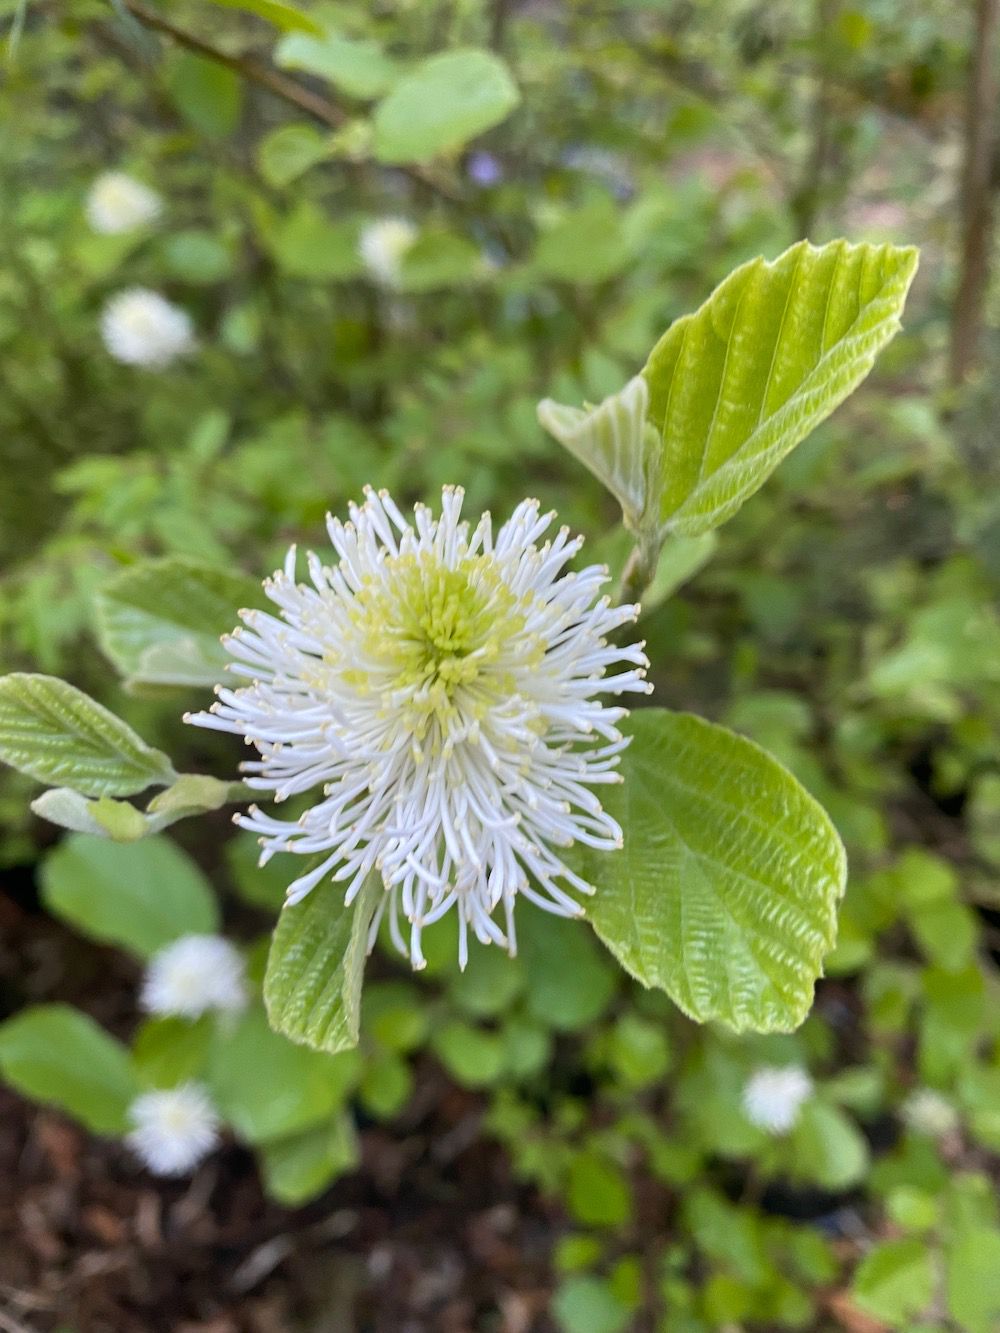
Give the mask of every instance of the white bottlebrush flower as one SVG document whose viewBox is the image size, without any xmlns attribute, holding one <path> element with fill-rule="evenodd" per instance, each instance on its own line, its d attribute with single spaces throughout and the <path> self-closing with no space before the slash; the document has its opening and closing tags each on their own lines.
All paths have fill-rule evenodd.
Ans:
<svg viewBox="0 0 1000 1333">
<path fill-rule="evenodd" d="M 104 308 L 101 320 L 101 331 L 106 348 L 113 357 L 126 364 L 161 369 L 194 348 L 193 326 L 189 315 L 157 292 L 136 286 L 110 297 Z"/>
<path fill-rule="evenodd" d="M 921 1088 L 915 1090 L 908 1095 L 901 1108 L 903 1119 L 916 1132 L 935 1138 L 946 1136 L 955 1132 L 959 1126 L 959 1116 L 953 1104 L 939 1092 L 929 1088 Z"/>
<path fill-rule="evenodd" d="M 239 689 L 221 689 L 211 711 L 186 720 L 243 735 L 261 757 L 245 766 L 249 783 L 281 800 L 320 786 L 324 793 L 297 822 L 279 821 L 253 807 L 237 821 L 261 835 L 262 863 L 281 850 L 323 856 L 319 864 L 289 885 L 288 901 L 295 904 L 327 876 L 345 886 L 348 904 L 375 871 L 386 888 L 369 941 L 388 903 L 393 940 L 417 968 L 423 965 L 420 931 L 456 906 L 460 923 L 460 963 L 466 964 L 468 927 L 481 940 L 516 949 L 512 909 L 518 892 L 555 914 L 574 916 L 583 911 L 566 889 L 589 895 L 594 889 L 562 862 L 561 852 L 575 841 L 611 851 L 622 845 L 622 831 L 592 789 L 622 780 L 615 770 L 626 741 L 617 728 L 627 709 L 606 704 L 601 696 L 648 691 L 642 645 L 616 646 L 608 638 L 637 615 L 637 608 L 595 599 L 609 572 L 602 566 L 564 572 L 583 543 L 565 528 L 539 546 L 554 517 L 527 499 L 495 534 L 488 512 L 472 529 L 460 517 L 464 493 L 450 486 L 443 491 L 441 518 L 420 504 L 409 523 L 386 493 L 367 490 L 363 506 L 350 505 L 350 522 L 328 519 L 329 535 L 340 562 L 331 567 L 308 555 L 311 586 L 295 582 L 295 550 L 265 587 L 282 618 L 254 610 L 240 612 L 245 625 L 223 642 L 238 661 L 229 668 L 252 682 Z M 409 947 L 403 942 L 398 913 L 410 923 Z M 504 927 L 492 918 L 502 904 Z"/>
<path fill-rule="evenodd" d="M 359 251 L 365 267 L 378 282 L 388 286 L 397 286 L 401 276 L 403 259 L 416 240 L 418 233 L 414 225 L 405 219 L 388 217 L 376 221 L 365 227 L 360 236 Z"/>
<path fill-rule="evenodd" d="M 86 203 L 86 214 L 89 224 L 94 231 L 105 234 L 125 233 L 155 221 L 162 211 L 162 201 L 159 195 L 147 186 L 122 172 L 112 171 L 100 175 L 92 184 Z"/>
<path fill-rule="evenodd" d="M 134 1127 L 127 1136 L 126 1143 L 155 1175 L 174 1176 L 188 1174 L 219 1142 L 219 1118 L 205 1090 L 199 1084 L 189 1083 L 175 1088 L 144 1093 L 134 1100 L 129 1109 L 129 1118 Z"/>
<path fill-rule="evenodd" d="M 744 1087 L 742 1097 L 744 1111 L 751 1123 L 758 1128 L 773 1134 L 784 1134 L 796 1125 L 802 1105 L 812 1096 L 813 1082 L 806 1070 L 798 1066 L 763 1067 L 755 1071 Z"/>
<path fill-rule="evenodd" d="M 141 1002 L 146 1011 L 195 1019 L 207 1011 L 238 1011 L 244 1007 L 247 999 L 243 957 L 228 940 L 216 935 L 192 934 L 178 939 L 159 951 L 151 960 L 142 985 Z"/>
</svg>

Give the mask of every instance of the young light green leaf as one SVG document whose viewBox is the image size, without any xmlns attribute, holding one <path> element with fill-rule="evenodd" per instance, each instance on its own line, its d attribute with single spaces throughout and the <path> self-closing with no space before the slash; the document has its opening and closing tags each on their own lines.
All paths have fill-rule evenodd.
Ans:
<svg viewBox="0 0 1000 1333">
<path fill-rule="evenodd" d="M 284 125 L 272 131 L 260 142 L 257 152 L 257 163 L 264 180 L 270 185 L 280 188 L 292 183 L 311 167 L 331 156 L 330 137 L 307 123 L 293 123 Z"/>
<path fill-rule="evenodd" d="M 127 1127 L 127 1108 L 140 1090 L 126 1049 L 87 1016 L 67 1005 L 55 1004 L 27 1008 L 0 1026 L 0 1074 L 26 1096 L 58 1107 L 97 1134 L 122 1134 Z"/>
<path fill-rule="evenodd" d="M 337 1052 L 356 1046 L 359 1036 L 361 993 L 369 929 L 384 889 L 378 876 L 372 874 L 350 907 L 344 907 L 336 884 L 319 885 L 300 903 L 283 909 L 271 943 L 264 985 L 264 997 L 272 1027 L 292 1040 L 324 1051 Z"/>
<path fill-rule="evenodd" d="M 121 945 L 144 959 L 183 934 L 213 932 L 218 929 L 218 913 L 211 887 L 195 863 L 174 843 L 164 837 L 149 837 L 140 842 L 116 844 L 80 833 L 69 837 L 45 857 L 41 871 L 42 896 L 48 909 L 95 940 Z"/>
<path fill-rule="evenodd" d="M 694 535 L 722 525 L 763 483 L 784 457 L 866 377 L 879 351 L 899 329 L 903 305 L 919 259 L 915 249 L 873 244 L 852 245 L 842 240 L 817 248 L 803 240 L 769 264 L 759 257 L 733 271 L 698 311 L 675 322 L 656 345 L 643 371 L 650 388 L 650 419 L 662 433 L 659 518 L 666 531 Z"/>
<path fill-rule="evenodd" d="M 318 37 L 292 34 L 282 39 L 275 51 L 275 63 L 284 68 L 299 69 L 326 79 L 348 97 L 366 100 L 381 96 L 388 91 L 399 75 L 400 67 L 375 41 L 351 39 L 332 33 L 324 33 Z"/>
<path fill-rule="evenodd" d="M 656 505 L 660 475 L 660 440 L 658 431 L 647 421 L 650 397 L 647 380 L 640 375 L 633 378 L 624 388 L 595 407 L 576 408 L 545 399 L 538 404 L 537 413 L 540 424 L 595 475 L 620 503 L 626 526 L 635 534 L 642 530 L 644 516 L 650 504 Z"/>
<path fill-rule="evenodd" d="M 915 1237 L 879 1243 L 867 1253 L 855 1272 L 853 1295 L 856 1304 L 864 1311 L 897 1327 L 908 1327 L 929 1304 L 933 1296 L 935 1278 L 933 1257 L 925 1242 Z"/>
<path fill-rule="evenodd" d="M 75 687 L 58 678 L 34 674 L 16 673 L 0 678 L 0 760 L 42 782 L 67 786 L 88 796 L 129 795 L 153 785 L 168 785 L 176 776 L 168 756 L 146 744 L 126 723 Z"/>
<path fill-rule="evenodd" d="M 141 563 L 129 568 L 104 585 L 97 596 L 97 629 L 100 646 L 131 685 L 210 685 L 219 681 L 228 658 L 218 639 L 236 626 L 239 607 L 261 605 L 264 600 L 260 584 L 246 576 L 201 565 L 178 556 Z"/>
<path fill-rule="evenodd" d="M 627 970 L 645 985 L 664 989 L 687 1014 L 700 1021 L 718 1020 L 736 1031 L 788 1031 L 799 1025 L 808 1013 L 823 959 L 835 940 L 837 902 L 843 892 L 846 870 L 843 847 L 825 812 L 775 759 L 752 742 L 694 716 L 642 708 L 623 727 L 634 737 L 622 760 L 623 784 L 607 789 L 606 806 L 624 828 L 625 848 L 613 854 L 580 849 L 585 873 L 598 891 L 585 907 L 595 931 Z"/>
<path fill-rule="evenodd" d="M 216 5 L 241 11 L 258 16 L 283 31 L 292 32 L 300 32 L 317 35 L 323 32 L 321 25 L 301 10 L 284 0 L 210 0 Z"/>
<path fill-rule="evenodd" d="M 422 162 L 444 153 L 450 153 L 505 119 L 520 102 L 520 95 L 504 62 L 492 53 L 477 49 L 458 49 L 431 56 L 401 79 L 379 105 L 374 114 L 374 149 L 377 160 L 390 164 Z"/>
</svg>

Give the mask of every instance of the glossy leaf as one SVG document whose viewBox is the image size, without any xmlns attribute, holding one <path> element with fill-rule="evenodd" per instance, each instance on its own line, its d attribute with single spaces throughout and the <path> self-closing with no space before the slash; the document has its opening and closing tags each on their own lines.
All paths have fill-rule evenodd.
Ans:
<svg viewBox="0 0 1000 1333">
<path fill-rule="evenodd" d="M 42 782 L 69 787 L 88 796 L 130 795 L 153 785 L 166 785 L 176 777 L 168 756 L 146 744 L 126 723 L 81 691 L 59 678 L 33 674 L 16 673 L 0 678 L 0 760 Z"/>
<path fill-rule="evenodd" d="M 0 1026 L 0 1071 L 4 1079 L 30 1098 L 56 1106 L 94 1132 L 104 1134 L 122 1134 L 127 1127 L 127 1107 L 140 1090 L 126 1049 L 84 1014 L 67 1005 L 51 1004 L 26 1009 Z"/>
<path fill-rule="evenodd" d="M 182 849 L 166 837 L 149 837 L 140 842 L 116 844 L 80 832 L 67 838 L 44 859 L 41 871 L 42 895 L 48 909 L 93 939 L 122 946 L 144 959 L 180 936 L 191 933 L 212 933 L 218 929 L 218 912 L 211 886 L 195 863 Z"/>
<path fill-rule="evenodd" d="M 770 264 L 759 257 L 740 267 L 723 282 L 698 311 L 675 322 L 657 344 L 642 371 L 650 386 L 650 420 L 662 432 L 659 517 L 665 531 L 692 535 L 715 528 L 730 517 L 760 487 L 782 459 L 862 381 L 873 366 L 877 353 L 898 331 L 906 294 L 918 264 L 915 249 L 837 241 L 818 249 L 803 240 Z"/>
<path fill-rule="evenodd" d="M 350 907 L 344 907 L 340 885 L 321 883 L 301 902 L 283 909 L 271 943 L 263 995 L 272 1026 L 293 1041 L 334 1053 L 357 1045 L 359 1034 L 362 984 L 370 925 L 384 890 L 378 876 L 371 876 Z"/>
<path fill-rule="evenodd" d="M 625 830 L 625 847 L 617 853 L 580 852 L 585 873 L 598 891 L 585 906 L 595 930 L 627 970 L 645 985 L 663 988 L 688 1015 L 701 1021 L 717 1019 L 735 1030 L 782 1031 L 794 1029 L 807 1015 L 824 956 L 834 945 L 837 902 L 843 892 L 846 870 L 843 847 L 825 812 L 775 759 L 748 740 L 699 718 L 658 709 L 642 709 L 624 725 L 634 738 L 622 761 L 623 784 L 608 788 L 604 803 Z"/>
<path fill-rule="evenodd" d="M 380 162 L 396 164 L 426 161 L 440 154 L 452 152 L 505 119 L 518 104 L 521 98 L 504 62 L 486 50 L 462 49 L 431 56 L 400 80 L 378 106 L 374 114 L 375 154 Z"/>
<path fill-rule="evenodd" d="M 218 638 L 236 627 L 238 608 L 263 604 L 263 595 L 259 582 L 241 574 L 200 565 L 179 556 L 139 563 L 103 585 L 96 599 L 98 639 L 106 654 L 131 685 L 211 685 L 219 680 L 229 659 Z"/>
</svg>

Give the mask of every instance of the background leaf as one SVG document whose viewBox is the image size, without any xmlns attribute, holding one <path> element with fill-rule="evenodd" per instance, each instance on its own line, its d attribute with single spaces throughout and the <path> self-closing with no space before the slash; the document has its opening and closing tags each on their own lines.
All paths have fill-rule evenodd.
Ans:
<svg viewBox="0 0 1000 1333">
<path fill-rule="evenodd" d="M 344 907 L 339 884 L 321 884 L 300 903 L 283 908 L 271 944 L 264 987 L 268 1015 L 274 1028 L 294 1041 L 333 1053 L 356 1046 L 359 1034 L 361 994 L 369 927 L 384 889 L 377 875 L 370 877 L 350 907 Z"/>
<path fill-rule="evenodd" d="M 121 1134 L 127 1127 L 127 1108 L 140 1090 L 126 1049 L 83 1013 L 61 1003 L 28 1008 L 0 1026 L 0 1069 L 5 1079 L 27 1096 L 57 1107 L 99 1134 Z"/>
<path fill-rule="evenodd" d="M 477 49 L 453 50 L 428 58 L 398 82 L 377 108 L 374 117 L 376 158 L 382 162 L 396 164 L 425 161 L 443 153 L 451 152 L 506 118 L 518 104 L 521 98 L 505 64 L 496 55 Z"/>
<path fill-rule="evenodd" d="M 782 459 L 866 377 L 880 348 L 898 331 L 905 298 L 918 264 L 916 249 L 836 241 L 819 249 L 803 240 L 770 264 L 759 258 L 741 266 L 722 283 L 698 311 L 674 322 L 657 344 L 643 369 L 651 390 L 650 419 L 663 432 L 660 520 L 667 531 L 693 535 L 721 525 L 760 487 Z"/>
<path fill-rule="evenodd" d="M 189 933 L 215 933 L 219 924 L 216 903 L 211 887 L 196 864 L 171 839 L 155 836 L 136 843 L 116 844 L 83 833 L 71 835 L 46 857 L 41 870 L 42 894 L 48 909 L 92 938 L 121 946 L 145 959 L 176 938 Z"/>
<path fill-rule="evenodd" d="M 814 983 L 835 937 L 837 903 L 843 891 L 846 869 L 841 842 L 823 810 L 777 761 L 750 741 L 692 715 L 642 708 L 622 728 L 634 736 L 622 762 L 623 784 L 608 788 L 605 805 L 626 831 L 622 852 L 581 854 L 585 874 L 598 890 L 585 906 L 593 927 L 624 967 L 644 984 L 665 989 L 686 1013 L 701 1021 L 717 1019 L 736 1030 L 787 1031 L 801 1023 L 811 1006 Z"/>
<path fill-rule="evenodd" d="M 44 783 L 69 787 L 88 796 L 122 796 L 139 792 L 152 785 L 168 785 L 176 776 L 168 756 L 146 744 L 126 723 L 78 689 L 59 678 L 33 674 L 13 673 L 0 679 L 0 760 Z"/>
<path fill-rule="evenodd" d="M 281 41 L 275 52 L 275 62 L 284 68 L 299 69 L 326 79 L 347 96 L 365 100 L 377 97 L 387 92 L 401 72 L 397 62 L 385 54 L 376 41 L 345 38 L 333 32 L 317 37 L 292 34 Z"/>
<path fill-rule="evenodd" d="M 237 611 L 244 606 L 261 606 L 265 600 L 260 583 L 244 575 L 200 565 L 179 556 L 144 562 L 121 573 L 101 588 L 97 597 L 98 637 L 103 650 L 131 685 L 211 685 L 219 680 L 229 658 L 218 639 L 237 625 Z"/>
</svg>

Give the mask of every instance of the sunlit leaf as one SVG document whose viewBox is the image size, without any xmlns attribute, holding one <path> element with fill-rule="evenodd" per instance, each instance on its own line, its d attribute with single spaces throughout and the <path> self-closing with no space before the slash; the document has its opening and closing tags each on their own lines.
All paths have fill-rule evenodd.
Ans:
<svg viewBox="0 0 1000 1333">
<path fill-rule="evenodd" d="M 16 673 L 0 678 L 0 760 L 42 782 L 69 787 L 88 796 L 129 795 L 153 785 L 167 785 L 176 777 L 168 756 L 146 744 L 127 724 L 81 691 L 56 677 Z"/>
<path fill-rule="evenodd" d="M 581 852 L 584 872 L 598 890 L 585 906 L 595 930 L 627 970 L 645 985 L 663 988 L 687 1014 L 701 1021 L 717 1019 L 736 1030 L 783 1031 L 796 1027 L 808 1013 L 824 956 L 834 945 L 837 903 L 843 891 L 846 870 L 843 848 L 825 812 L 777 761 L 750 741 L 691 715 L 643 708 L 624 725 L 634 739 L 622 759 L 623 784 L 608 788 L 604 804 L 625 830 L 622 852 Z"/>
</svg>

